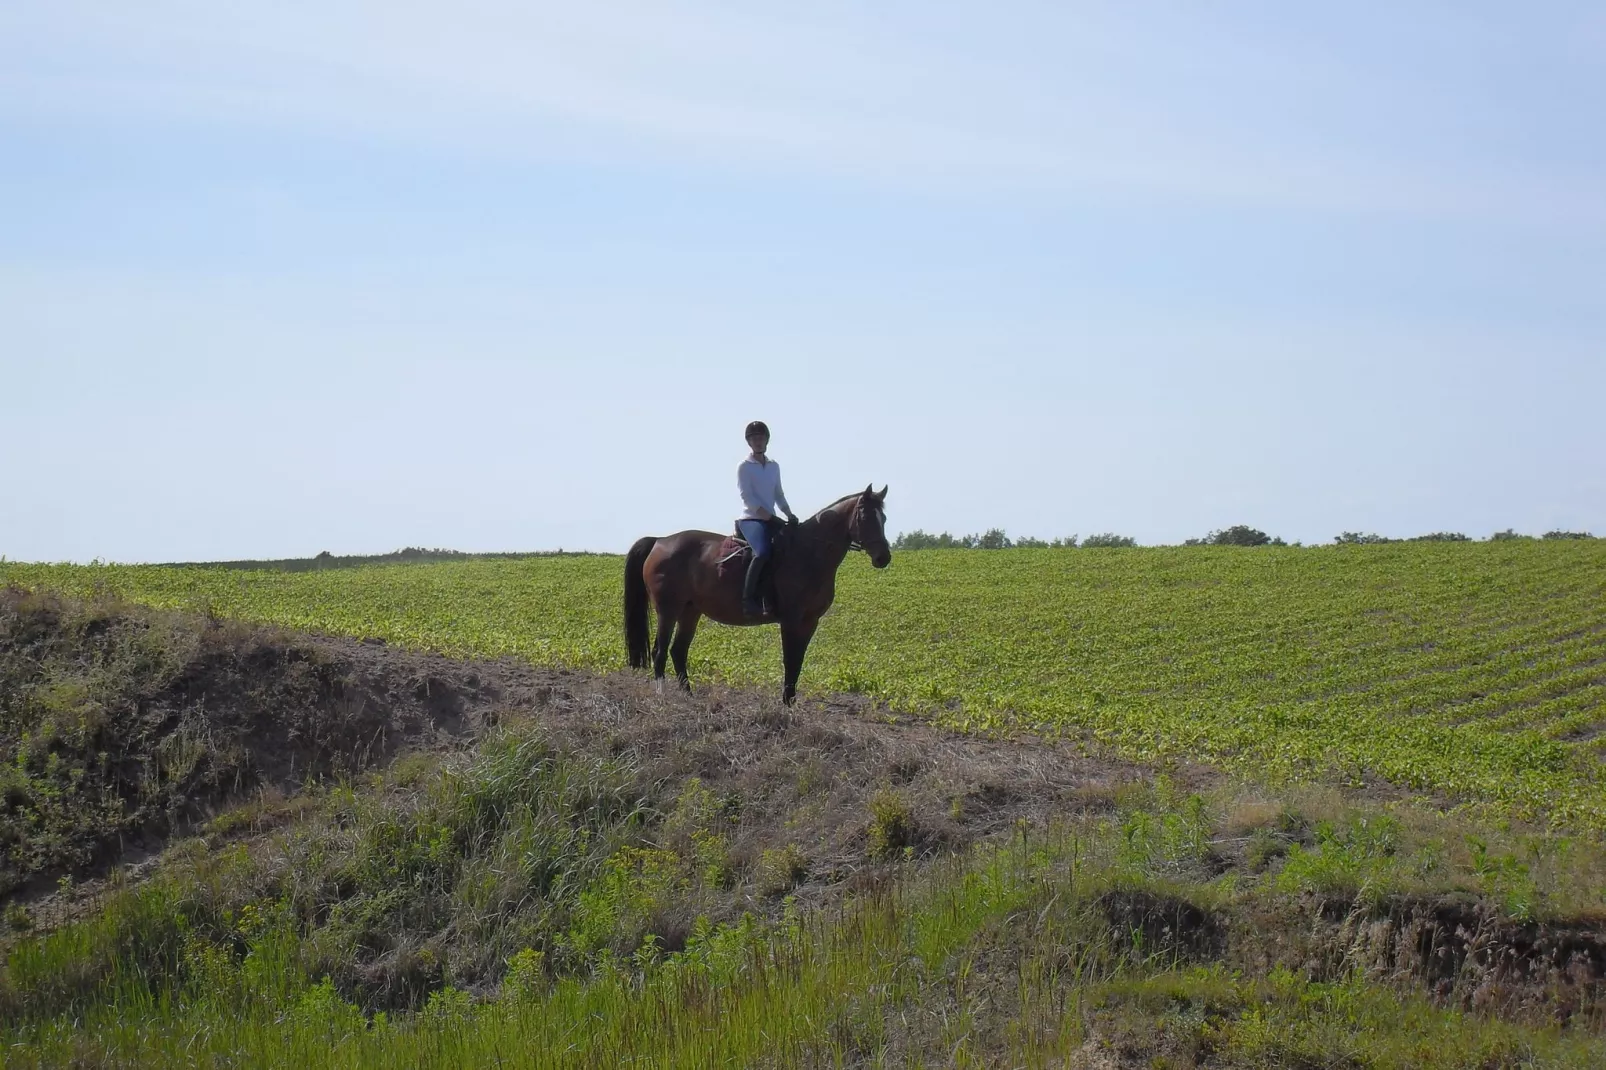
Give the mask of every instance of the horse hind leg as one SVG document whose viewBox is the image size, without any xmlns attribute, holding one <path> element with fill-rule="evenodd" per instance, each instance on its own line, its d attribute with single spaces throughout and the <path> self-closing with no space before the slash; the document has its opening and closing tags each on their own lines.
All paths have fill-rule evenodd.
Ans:
<svg viewBox="0 0 1606 1070">
<path fill-rule="evenodd" d="M 670 650 L 676 675 L 682 688 L 690 692 L 687 663 L 690 645 L 695 635 L 701 614 L 695 607 L 688 606 L 679 617 L 675 635 Z"/>
<path fill-rule="evenodd" d="M 657 615 L 657 631 L 654 639 L 653 660 L 653 676 L 656 681 L 661 681 L 665 675 L 665 670 L 676 622 L 674 616 L 664 608 L 659 608 Z"/>
</svg>

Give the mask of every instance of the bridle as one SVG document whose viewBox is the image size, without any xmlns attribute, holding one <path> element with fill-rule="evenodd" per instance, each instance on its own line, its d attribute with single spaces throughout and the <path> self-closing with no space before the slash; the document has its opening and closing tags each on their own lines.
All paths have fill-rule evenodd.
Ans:
<svg viewBox="0 0 1606 1070">
<path fill-rule="evenodd" d="M 848 523 L 849 539 L 848 548 L 849 552 L 862 552 L 866 549 L 861 542 L 851 534 L 859 527 L 859 518 L 865 507 L 862 496 L 855 506 L 854 512 Z M 876 511 L 883 528 L 885 524 L 885 512 L 877 506 Z"/>
<path fill-rule="evenodd" d="M 857 499 L 854 510 L 848 521 L 847 526 L 849 533 L 848 552 L 862 552 L 866 549 L 861 542 L 852 534 L 858 526 L 858 515 L 864 509 L 863 496 L 859 495 Z M 885 523 L 885 512 L 878 507 L 876 511 L 883 527 Z M 815 514 L 811 519 L 817 519 L 824 513 L 830 510 L 834 506 L 828 506 Z M 816 542 L 822 541 L 819 536 L 807 535 L 808 540 Z"/>
<path fill-rule="evenodd" d="M 858 526 L 858 519 L 864 508 L 862 500 L 855 508 L 854 515 L 849 522 L 849 552 L 862 552 L 866 547 L 851 534 Z M 885 516 L 884 511 L 877 507 L 876 511 L 881 524 L 885 526 Z"/>
</svg>

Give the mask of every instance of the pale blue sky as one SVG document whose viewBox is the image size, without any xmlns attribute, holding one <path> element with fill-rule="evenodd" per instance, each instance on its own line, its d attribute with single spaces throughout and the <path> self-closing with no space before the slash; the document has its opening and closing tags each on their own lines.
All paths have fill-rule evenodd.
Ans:
<svg viewBox="0 0 1606 1070">
<path fill-rule="evenodd" d="M 1169 543 L 1242 521 L 1305 542 L 1354 531 L 1606 529 L 1606 4 L 1525 4 L 855 4 L 761 5 L 103 2 L 13 0 L 0 6 L 0 396 L 7 419 L 0 552 L 13 559 L 176 560 L 380 552 L 411 544 L 469 549 L 623 548 L 639 534 L 728 525 L 745 421 L 769 420 L 793 504 L 809 511 L 870 481 L 888 484 L 891 529 L 1124 534 Z"/>
</svg>

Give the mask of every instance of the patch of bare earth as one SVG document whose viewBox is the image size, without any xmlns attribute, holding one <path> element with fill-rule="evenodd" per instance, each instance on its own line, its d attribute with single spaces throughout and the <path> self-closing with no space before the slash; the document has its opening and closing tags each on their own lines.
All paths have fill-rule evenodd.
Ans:
<svg viewBox="0 0 1606 1070">
<path fill-rule="evenodd" d="M 561 749 L 631 758 L 665 779 L 696 777 L 714 796 L 734 800 L 726 832 L 736 861 L 753 861 L 761 850 L 789 843 L 801 844 L 809 859 L 807 875 L 794 892 L 802 902 L 832 886 L 878 879 L 884 868 L 869 856 L 867 837 L 873 802 L 889 800 L 908 814 L 896 857 L 927 857 L 1014 830 L 1021 822 L 1041 827 L 1055 818 L 1109 808 L 1120 786 L 1153 777 L 1148 767 L 1083 754 L 1075 744 L 959 735 L 906 717 L 893 717 L 861 695 L 802 698 L 790 709 L 772 695 L 708 684 L 689 694 L 671 686 L 661 694 L 645 677 L 626 673 L 596 675 L 535 667 L 515 660 L 467 661 L 390 648 L 371 641 L 318 637 L 308 641 L 348 672 L 357 689 L 372 701 L 448 726 L 460 742 L 504 722 L 534 723 Z M 1216 779 L 1210 769 L 1189 767 L 1171 775 L 1185 784 L 1203 785 Z"/>
</svg>

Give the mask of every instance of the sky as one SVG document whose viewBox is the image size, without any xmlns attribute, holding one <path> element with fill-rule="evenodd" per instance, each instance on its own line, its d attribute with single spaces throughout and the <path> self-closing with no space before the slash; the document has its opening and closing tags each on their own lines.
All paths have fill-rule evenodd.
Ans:
<svg viewBox="0 0 1606 1070">
<path fill-rule="evenodd" d="M 624 550 L 638 535 L 730 526 L 746 421 L 767 420 L 790 502 L 805 515 L 871 482 L 888 486 L 888 528 L 1057 537 L 1106 531 L 1167 544 L 1242 522 L 1308 544 L 1349 532 L 1606 530 L 1606 5 L 1436 2 L 1323 5 L 820 3 L 279 2 L 8 0 L 0 9 L 0 549 L 11 560 L 174 561 L 375 553 L 406 547 Z"/>
</svg>

